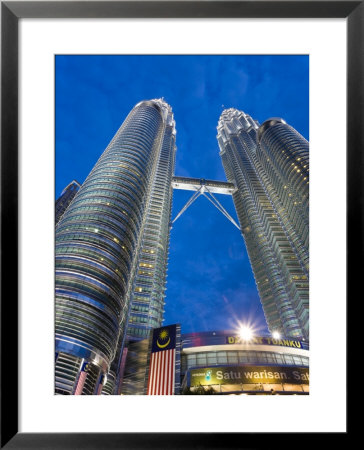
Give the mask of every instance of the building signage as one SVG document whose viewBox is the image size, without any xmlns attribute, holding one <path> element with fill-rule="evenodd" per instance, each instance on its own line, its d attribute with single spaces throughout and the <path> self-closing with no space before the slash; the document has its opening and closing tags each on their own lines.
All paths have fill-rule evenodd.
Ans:
<svg viewBox="0 0 364 450">
<path fill-rule="evenodd" d="M 229 384 L 283 383 L 294 384 L 309 384 L 309 368 L 278 366 L 232 366 L 230 367 L 217 367 L 196 369 L 192 369 L 190 373 L 190 386 L 208 385 Z"/>
<path fill-rule="evenodd" d="M 295 348 L 303 349 L 307 349 L 307 344 L 297 340 L 287 339 L 276 339 L 268 337 L 255 337 L 247 341 L 243 339 L 239 336 L 226 336 L 226 343 L 231 344 L 251 344 L 270 345 L 281 346 Z"/>
</svg>

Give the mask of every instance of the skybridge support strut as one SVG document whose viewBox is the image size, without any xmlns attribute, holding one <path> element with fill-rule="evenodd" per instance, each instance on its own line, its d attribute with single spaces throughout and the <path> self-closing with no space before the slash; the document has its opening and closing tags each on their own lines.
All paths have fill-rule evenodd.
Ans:
<svg viewBox="0 0 364 450">
<path fill-rule="evenodd" d="M 201 194 L 200 190 L 199 190 L 195 192 L 191 197 L 180 211 L 172 222 L 172 225 L 188 208 Z"/>
<path fill-rule="evenodd" d="M 202 194 L 219 210 L 239 231 L 240 229 L 240 227 L 228 213 L 225 209 L 212 193 L 206 188 L 206 192 L 207 191 L 209 195 L 207 195 L 204 191 Z"/>
<path fill-rule="evenodd" d="M 234 186 L 229 183 L 217 182 L 201 179 L 192 179 L 175 177 L 171 186 L 175 189 L 191 190 L 196 189 L 196 190 L 171 223 L 171 226 L 195 201 L 198 197 L 202 195 L 206 197 L 240 232 L 240 227 L 211 192 L 213 189 L 215 193 L 227 194 L 230 195 L 234 192 Z"/>
</svg>

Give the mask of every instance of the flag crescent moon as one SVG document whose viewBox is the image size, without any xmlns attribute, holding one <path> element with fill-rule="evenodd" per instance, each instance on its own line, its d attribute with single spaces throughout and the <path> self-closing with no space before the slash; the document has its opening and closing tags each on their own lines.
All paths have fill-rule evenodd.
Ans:
<svg viewBox="0 0 364 450">
<path fill-rule="evenodd" d="M 164 348 L 168 346 L 170 342 L 170 338 L 169 338 L 166 344 L 160 344 L 158 340 L 157 339 L 157 343 L 156 341 L 158 347 L 160 348 Z"/>
</svg>

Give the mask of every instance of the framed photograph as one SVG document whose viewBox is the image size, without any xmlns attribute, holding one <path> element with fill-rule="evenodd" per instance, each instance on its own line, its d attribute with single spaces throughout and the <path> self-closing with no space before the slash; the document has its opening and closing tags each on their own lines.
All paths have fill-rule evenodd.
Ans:
<svg viewBox="0 0 364 450">
<path fill-rule="evenodd" d="M 2 67 L 1 120 L 1 446 L 7 448 L 106 448 L 134 448 L 155 447 L 194 448 L 241 448 L 242 438 L 246 448 L 279 438 L 282 444 L 292 432 L 308 436 L 312 433 L 339 433 L 338 439 L 348 437 L 346 374 L 347 331 L 345 321 L 348 299 L 357 284 L 359 268 L 353 261 L 361 240 L 363 113 L 361 99 L 363 95 L 363 27 L 364 7 L 362 2 L 334 1 L 237 1 L 217 1 L 1 2 L 1 63 Z M 182 89 L 183 82 L 167 66 L 173 66 L 185 80 L 206 58 L 217 63 L 208 65 L 218 98 L 219 81 L 234 57 L 257 67 L 271 55 L 279 61 L 279 76 L 288 90 L 293 66 L 298 73 L 309 69 L 310 85 L 310 229 L 310 364 L 310 394 L 289 396 L 225 395 L 215 396 L 213 401 L 194 397 L 152 398 L 145 396 L 74 396 L 54 395 L 54 350 L 64 356 L 69 344 L 53 348 L 54 322 L 54 228 L 55 166 L 54 146 L 62 123 L 62 140 L 68 149 L 66 164 L 78 164 L 72 156 L 72 146 L 67 143 L 73 129 L 80 142 L 93 120 L 85 109 L 76 116 L 61 113 L 64 91 L 68 90 L 76 108 L 80 91 L 107 78 L 106 71 L 115 72 L 114 60 L 118 57 L 129 71 L 114 86 L 132 92 L 130 77 L 142 66 L 142 70 L 155 71 L 158 77 L 165 71 L 172 85 L 169 97 L 174 98 L 173 82 Z M 275 117 L 261 125 L 248 115 L 237 111 L 233 104 L 222 105 L 218 133 L 221 155 L 223 148 L 222 121 L 234 123 L 234 114 L 263 140 L 267 128 L 286 123 Z M 180 329 L 166 323 L 149 342 L 150 364 L 176 344 Z M 135 108 L 152 107 L 162 111 L 173 133 L 173 118 L 163 95 L 150 103 L 134 101 Z M 88 366 L 82 359 L 71 393 L 85 394 Z M 106 387 L 106 376 L 95 372 L 95 384 L 88 388 L 94 395 Z M 229 189 L 228 183 L 214 187 L 212 182 L 203 178 L 201 195 L 210 189 Z M 192 181 L 191 174 L 176 174 L 174 189 Z M 210 202 L 234 224 L 233 219 L 211 194 Z M 187 390 L 193 388 L 191 377 L 196 375 L 196 386 L 201 384 L 201 374 L 190 369 Z M 141 277 L 150 275 L 147 256 L 139 266 Z M 72 84 L 72 73 L 81 70 L 85 84 Z M 101 58 L 102 71 L 89 64 L 91 58 Z M 267 360 L 265 379 L 271 374 L 269 364 L 279 365 L 280 360 Z M 226 375 L 216 369 L 212 376 L 215 381 Z M 228 392 L 231 383 L 219 383 L 219 389 Z M 308 377 L 305 371 L 297 369 L 292 376 Z M 111 109 L 108 104 L 99 114 L 105 118 Z M 231 360 L 219 361 L 226 372 Z M 121 96 L 124 110 L 134 111 Z M 262 411 L 270 417 L 269 421 L 257 418 Z M 227 334 L 220 338 L 231 344 L 233 337 Z M 196 134 L 198 145 L 202 148 L 205 140 Z M 197 126 L 199 120 L 197 108 L 192 113 Z M 296 169 L 298 178 L 303 176 L 303 165 Z M 286 58 L 296 58 L 291 66 L 285 64 Z M 254 99 L 263 103 L 264 99 L 257 92 Z M 61 383 L 55 390 L 60 394 L 65 385 Z M 268 69 L 258 76 L 271 77 Z M 291 414 L 290 410 L 300 411 L 299 418 Z M 141 333 L 137 324 L 130 332 Z M 99 95 L 95 89 L 85 95 Z M 302 394 L 309 393 L 302 382 Z M 247 380 L 239 379 L 242 389 Z"/>
</svg>

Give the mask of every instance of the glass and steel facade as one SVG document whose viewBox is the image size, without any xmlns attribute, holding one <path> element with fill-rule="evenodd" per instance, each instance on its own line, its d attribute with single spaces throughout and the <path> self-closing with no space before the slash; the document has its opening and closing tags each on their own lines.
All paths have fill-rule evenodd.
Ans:
<svg viewBox="0 0 364 450">
<path fill-rule="evenodd" d="M 75 180 L 74 180 L 66 186 L 63 190 L 59 197 L 56 201 L 55 208 L 55 225 L 57 225 L 60 219 L 70 204 L 80 187 L 80 184 Z"/>
<path fill-rule="evenodd" d="M 172 178 L 174 173 L 176 146 L 176 135 L 175 124 L 171 108 L 165 102 L 158 102 L 165 115 L 165 129 L 154 177 L 154 181 L 151 191 L 142 238 L 142 242 L 133 281 L 130 301 L 131 305 L 127 334 L 128 342 L 144 339 L 148 336 L 151 329 L 162 326 L 165 298 L 168 252 L 169 248 L 171 214 L 173 190 L 172 185 Z"/>
<path fill-rule="evenodd" d="M 162 165 L 169 150 L 174 152 L 175 132 L 173 117 L 170 107 L 162 100 L 142 101 L 134 107 L 103 153 L 58 223 L 56 230 L 56 394 L 74 394 L 80 379 L 80 370 L 86 361 L 88 370 L 82 394 L 101 393 L 100 386 L 108 372 L 119 343 L 124 339 L 140 254 L 142 248 L 148 248 L 146 229 L 148 214 L 151 210 L 152 192 L 157 192 L 156 185 L 160 182 Z M 166 211 L 170 212 L 170 201 L 167 197 L 164 207 Z M 158 267 L 162 274 L 166 267 Z M 171 167 L 175 161 L 171 156 Z"/>
<path fill-rule="evenodd" d="M 270 119 L 261 125 L 243 112 L 232 108 L 224 111 L 219 119 L 217 136 L 223 165 L 228 181 L 235 184 L 237 189 L 232 195 L 265 315 L 270 331 L 279 331 L 283 336 L 309 339 L 308 304 L 309 278 L 308 227 L 309 218 L 308 207 L 309 178 L 308 143 L 300 134 L 281 119 Z"/>
</svg>

